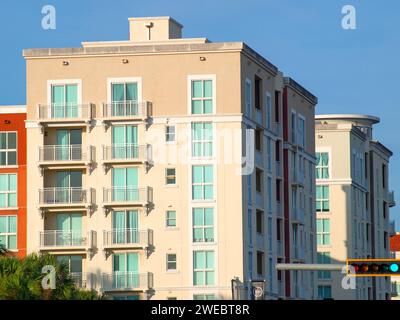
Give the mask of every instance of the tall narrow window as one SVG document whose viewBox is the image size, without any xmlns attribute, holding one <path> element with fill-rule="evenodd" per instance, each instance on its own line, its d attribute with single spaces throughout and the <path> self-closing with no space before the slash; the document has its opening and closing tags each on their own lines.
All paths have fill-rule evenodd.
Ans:
<svg viewBox="0 0 400 320">
<path fill-rule="evenodd" d="M 262 276 L 264 276 L 265 272 L 265 268 L 264 253 L 260 251 L 257 251 L 257 275 Z"/>
<path fill-rule="evenodd" d="M 262 151 L 262 140 L 263 142 L 262 138 L 263 132 L 261 129 L 256 129 L 255 132 L 255 149 L 258 151 Z"/>
<path fill-rule="evenodd" d="M 270 93 L 268 92 L 266 92 L 266 103 L 265 101 L 266 107 L 266 127 L 267 129 L 271 129 L 272 115 L 272 97 Z"/>
<path fill-rule="evenodd" d="M 213 165 L 205 165 L 201 166 L 197 165 L 192 167 L 192 200 L 211 200 L 214 198 L 213 183 Z"/>
<path fill-rule="evenodd" d="M 291 140 L 292 144 L 296 144 L 297 143 L 296 134 L 296 114 L 297 113 L 293 112 L 291 114 Z"/>
<path fill-rule="evenodd" d="M 318 295 L 319 299 L 331 299 L 332 297 L 332 287 L 329 285 L 319 285 L 318 288 Z"/>
<path fill-rule="evenodd" d="M 384 164 L 382 164 L 382 186 L 385 190 L 387 186 L 386 175 L 387 175 L 386 170 L 386 165 Z"/>
<path fill-rule="evenodd" d="M 109 114 L 113 116 L 136 116 L 141 114 L 141 111 L 137 102 L 138 100 L 138 84 L 135 82 L 129 82 L 125 83 L 111 83 L 111 97 L 112 101 L 111 108 Z"/>
<path fill-rule="evenodd" d="M 171 143 L 176 141 L 176 129 L 175 125 L 167 125 L 166 128 L 165 135 L 165 139 L 167 143 Z"/>
<path fill-rule="evenodd" d="M 167 259 L 166 263 L 167 271 L 175 271 L 177 268 L 177 258 L 176 254 L 167 254 Z"/>
<path fill-rule="evenodd" d="M 327 212 L 330 210 L 329 199 L 329 186 L 323 186 L 319 185 L 317 186 L 316 187 L 316 211 L 319 212 Z"/>
<path fill-rule="evenodd" d="M 275 91 L 275 122 L 278 123 L 280 122 L 280 93 L 279 91 Z"/>
<path fill-rule="evenodd" d="M 316 155 L 316 179 L 328 179 L 329 177 L 329 153 L 327 152 L 317 152 Z"/>
<path fill-rule="evenodd" d="M 256 191 L 260 193 L 262 193 L 263 189 L 263 171 L 257 168 L 256 171 Z"/>
<path fill-rule="evenodd" d="M 78 107 L 78 84 L 70 84 L 68 85 L 52 85 L 51 90 L 51 99 L 50 114 L 51 118 L 77 118 L 82 115 Z"/>
<path fill-rule="evenodd" d="M 168 210 L 166 213 L 166 227 L 171 228 L 171 227 L 175 227 L 177 226 L 176 221 L 176 211 Z"/>
<path fill-rule="evenodd" d="M 214 242 L 214 217 L 213 208 L 193 208 L 193 242 Z"/>
<path fill-rule="evenodd" d="M 17 205 L 17 175 L 15 174 L 0 174 L 0 208 L 12 207 L 16 207 Z"/>
<path fill-rule="evenodd" d="M 193 251 L 193 285 L 198 286 L 211 285 L 215 285 L 215 270 L 214 255 L 214 251 Z"/>
<path fill-rule="evenodd" d="M 197 157 L 211 157 L 213 154 L 213 136 L 212 123 L 209 122 L 205 123 L 192 123 L 192 156 Z"/>
<path fill-rule="evenodd" d="M 17 164 L 17 133 L 15 132 L 0 132 L 0 166 L 4 166 L 15 165 Z"/>
<path fill-rule="evenodd" d="M 317 219 L 317 245 L 330 245 L 330 220 L 328 219 Z"/>
<path fill-rule="evenodd" d="M 306 142 L 306 135 L 305 120 L 303 117 L 299 116 L 298 121 L 298 129 L 299 133 L 298 138 L 298 144 L 300 144 L 304 149 Z"/>
<path fill-rule="evenodd" d="M 138 131 L 137 126 L 125 125 L 127 126 L 112 126 L 112 146 L 111 155 L 112 159 L 130 159 L 139 157 L 138 142 Z"/>
<path fill-rule="evenodd" d="M 317 252 L 317 263 L 322 264 L 330 264 L 331 262 L 330 252 Z M 326 280 L 331 279 L 331 272 L 329 271 L 318 271 L 318 279 L 322 280 Z"/>
<path fill-rule="evenodd" d="M 213 85 L 212 80 L 192 80 L 191 85 L 191 102 L 192 114 L 209 114 L 213 112 Z"/>
<path fill-rule="evenodd" d="M 12 250 L 16 250 L 17 248 L 17 216 L 0 216 L 0 246 L 2 246 L 7 249 Z"/>
<path fill-rule="evenodd" d="M 264 212 L 260 210 L 257 210 L 256 213 L 256 229 L 257 233 L 262 234 L 264 234 Z"/>
<path fill-rule="evenodd" d="M 165 179 L 165 184 L 168 185 L 176 185 L 176 169 L 174 168 L 166 168 L 165 173 L 166 174 Z"/>
<path fill-rule="evenodd" d="M 272 146 L 271 138 L 268 137 L 267 140 L 267 166 L 268 172 L 272 173 L 272 151 L 271 144 Z"/>
<path fill-rule="evenodd" d="M 257 76 L 255 76 L 254 84 L 255 100 L 255 108 L 259 110 L 261 110 L 262 106 L 262 79 Z"/>
<path fill-rule="evenodd" d="M 246 115 L 247 117 L 251 117 L 251 105 L 252 101 L 251 96 L 252 96 L 251 81 L 248 79 L 246 79 L 245 90 L 245 109 Z"/>
</svg>

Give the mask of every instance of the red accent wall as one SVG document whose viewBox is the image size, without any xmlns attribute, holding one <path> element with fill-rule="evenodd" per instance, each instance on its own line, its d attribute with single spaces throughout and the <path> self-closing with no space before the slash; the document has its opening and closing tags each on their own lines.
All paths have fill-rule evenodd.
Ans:
<svg viewBox="0 0 400 320">
<path fill-rule="evenodd" d="M 22 257 L 26 256 L 27 248 L 26 242 L 27 228 L 27 211 L 26 207 L 27 201 L 27 187 L 26 180 L 27 182 L 26 169 L 26 131 L 25 127 L 26 113 L 17 113 L 13 114 L 0 114 L 0 131 L 17 131 L 17 167 L 0 167 L 0 174 L 9 173 L 17 173 L 17 202 L 18 210 L 0 210 L 0 215 L 17 215 L 17 249 L 19 251 L 14 254 L 18 257 Z"/>
</svg>

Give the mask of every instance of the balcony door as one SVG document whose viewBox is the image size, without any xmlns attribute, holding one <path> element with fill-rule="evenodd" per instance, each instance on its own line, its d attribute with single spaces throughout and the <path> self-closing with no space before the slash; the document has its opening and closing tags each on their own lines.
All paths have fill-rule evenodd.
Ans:
<svg viewBox="0 0 400 320">
<path fill-rule="evenodd" d="M 56 219 L 57 231 L 57 245 L 62 246 L 80 246 L 84 245 L 82 235 L 82 213 L 62 213 L 57 215 Z"/>
<path fill-rule="evenodd" d="M 137 102 L 138 98 L 138 88 L 137 83 L 134 82 L 130 83 L 111 83 L 112 105 L 112 116 L 130 116 L 139 114 Z"/>
<path fill-rule="evenodd" d="M 113 214 L 113 243 L 116 244 L 120 243 L 122 244 L 135 243 L 139 243 L 138 224 L 138 213 L 135 209 L 135 211 L 114 211 Z"/>
<path fill-rule="evenodd" d="M 116 126 L 112 127 L 112 159 L 129 159 L 138 157 L 138 137 L 137 126 L 127 125 L 129 126 Z"/>
<path fill-rule="evenodd" d="M 82 273 L 82 261 L 83 259 L 81 255 L 61 255 L 56 258 L 58 263 L 66 264 L 68 267 L 68 269 L 71 274 L 75 274 L 77 275 Z"/>
<path fill-rule="evenodd" d="M 82 172 L 78 171 L 58 171 L 57 174 L 56 202 L 65 203 L 78 203 L 83 201 L 82 184 Z"/>
<path fill-rule="evenodd" d="M 113 254 L 113 288 L 135 288 L 139 287 L 139 257 L 138 253 L 123 253 L 119 254 Z"/>
<path fill-rule="evenodd" d="M 68 85 L 52 85 L 51 90 L 51 104 L 49 112 L 52 118 L 77 118 L 81 116 L 78 109 L 78 88 L 77 84 L 70 84 Z"/>
<path fill-rule="evenodd" d="M 70 129 L 72 130 L 64 129 L 60 129 L 56 131 L 56 143 L 57 145 L 55 151 L 55 160 L 82 160 L 82 129 Z"/>
<path fill-rule="evenodd" d="M 135 201 L 139 200 L 138 181 L 138 168 L 134 167 L 127 168 L 113 168 L 112 173 L 112 191 L 113 201 Z"/>
</svg>

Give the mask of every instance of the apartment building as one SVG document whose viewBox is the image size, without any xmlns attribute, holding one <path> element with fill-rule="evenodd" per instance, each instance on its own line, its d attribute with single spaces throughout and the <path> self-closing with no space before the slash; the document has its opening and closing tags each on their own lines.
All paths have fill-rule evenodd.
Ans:
<svg viewBox="0 0 400 320">
<path fill-rule="evenodd" d="M 390 258 L 389 237 L 394 231 L 394 222 L 390 221 L 389 209 L 395 205 L 393 192 L 389 189 L 389 160 L 392 155 L 391 151 L 378 141 L 373 139 L 373 126 L 380 122 L 379 118 L 373 116 L 340 114 L 342 115 L 316 115 L 316 176 L 317 246 L 319 263 L 343 263 L 348 258 Z M 390 278 L 357 278 L 355 290 L 344 290 L 341 286 L 343 275 L 338 272 L 318 272 L 318 294 L 320 298 L 349 299 L 376 299 L 381 300 L 390 298 Z"/>
<path fill-rule="evenodd" d="M 4 246 L 11 254 L 20 257 L 24 257 L 27 251 L 26 240 L 26 198 L 26 131 L 25 127 L 26 111 L 25 106 L 0 106 L 0 245 Z"/>
<path fill-rule="evenodd" d="M 317 98 L 292 79 L 282 75 L 278 68 L 242 42 L 214 43 L 205 38 L 182 38 L 182 25 L 170 17 L 130 18 L 130 37 L 128 41 L 84 42 L 80 48 L 23 50 L 27 68 L 28 195 L 28 252 L 47 252 L 68 263 L 78 285 L 98 290 L 115 299 L 232 299 L 231 280 L 237 279 L 236 298 L 251 298 L 251 280 L 265 280 L 265 299 L 291 298 L 310 299 L 316 296 L 316 273 L 279 272 L 274 268 L 277 262 L 311 263 L 316 261 L 314 178 L 315 162 L 314 117 Z"/>
</svg>

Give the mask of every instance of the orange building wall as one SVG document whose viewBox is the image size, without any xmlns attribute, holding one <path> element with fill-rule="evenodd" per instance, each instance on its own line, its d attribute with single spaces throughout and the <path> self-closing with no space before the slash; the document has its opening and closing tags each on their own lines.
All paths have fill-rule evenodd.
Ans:
<svg viewBox="0 0 400 320">
<path fill-rule="evenodd" d="M 9 168 L 4 167 L 0 167 L 0 174 L 7 173 L 17 173 L 17 200 L 18 210 L 0 210 L 0 215 L 17 215 L 17 249 L 19 251 L 14 254 L 19 257 L 26 256 L 27 247 L 26 243 L 27 227 L 26 223 L 27 215 L 27 208 L 26 204 L 27 198 L 27 187 L 26 183 L 27 179 L 26 172 L 26 131 L 25 127 L 26 113 L 16 113 L 14 114 L 0 114 L 0 131 L 17 131 L 17 168 L 13 167 Z"/>
</svg>

